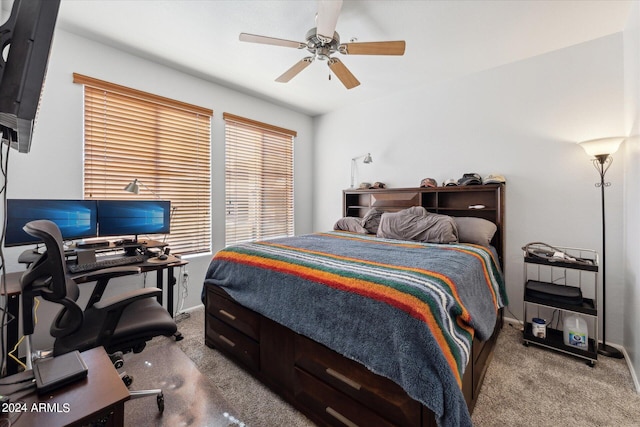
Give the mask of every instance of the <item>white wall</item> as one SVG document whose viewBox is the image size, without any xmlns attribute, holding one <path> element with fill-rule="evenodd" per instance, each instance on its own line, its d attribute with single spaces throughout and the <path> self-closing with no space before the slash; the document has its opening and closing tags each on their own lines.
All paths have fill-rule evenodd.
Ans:
<svg viewBox="0 0 640 427">
<path fill-rule="evenodd" d="M 640 2 L 634 2 L 624 35 L 625 96 L 625 125 L 626 135 L 631 136 L 626 140 L 625 165 L 625 207 L 624 234 L 625 238 L 624 263 L 625 274 L 624 291 L 624 346 L 629 356 L 630 362 L 636 374 L 640 373 L 640 340 L 638 331 L 640 330 L 640 256 L 640 190 Z M 640 392 L 640 384 L 636 375 L 636 389 Z"/>
<path fill-rule="evenodd" d="M 297 131 L 298 135 L 295 141 L 295 233 L 302 233 L 311 231 L 312 202 L 311 198 L 313 123 L 310 117 L 173 70 L 57 29 L 51 54 L 44 93 L 30 154 L 11 152 L 9 164 L 8 198 L 83 198 L 83 99 L 82 86 L 72 83 L 72 73 L 76 72 L 148 92 L 213 109 L 212 134 L 212 219 L 214 252 L 224 247 L 224 124 L 221 113 L 228 112 Z M 185 308 L 200 304 L 200 294 L 204 277 L 211 254 L 189 258 L 189 288 Z M 17 264 L 17 256 L 24 248 L 11 248 L 6 251 L 8 271 L 17 271 L 24 268 Z M 46 325 L 47 315 L 39 315 L 40 323 Z M 154 274 L 148 280 L 148 285 L 155 286 Z M 144 278 L 140 277 L 136 286 L 141 286 Z M 111 286 L 114 293 L 119 291 L 118 286 Z M 83 288 L 83 299 L 89 287 Z M 121 281 L 131 286 L 130 279 Z"/>
<path fill-rule="evenodd" d="M 561 246 L 601 249 L 600 191 L 593 185 L 600 179 L 585 152 L 574 142 L 624 133 L 623 95 L 623 49 L 621 33 L 447 82 L 436 87 L 423 87 L 353 108 L 338 111 L 316 118 L 314 201 L 314 230 L 329 230 L 342 213 L 341 191 L 350 185 L 350 158 L 370 152 L 374 163 L 367 165 L 359 164 L 357 181 L 382 181 L 390 187 L 416 187 L 424 177 L 433 177 L 439 182 L 470 172 L 482 174 L 498 173 L 506 175 L 506 281 L 512 315 L 522 317 L 522 245 L 532 241 L 542 241 Z M 613 186 L 607 188 L 607 292 L 608 341 L 620 343 L 623 338 L 622 312 L 624 295 L 622 276 L 622 161 L 617 158 L 606 176 Z"/>
</svg>

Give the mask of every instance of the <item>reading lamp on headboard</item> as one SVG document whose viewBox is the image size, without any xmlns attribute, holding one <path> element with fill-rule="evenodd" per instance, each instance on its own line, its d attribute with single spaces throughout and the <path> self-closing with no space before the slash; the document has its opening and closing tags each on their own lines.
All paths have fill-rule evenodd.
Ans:
<svg viewBox="0 0 640 427">
<path fill-rule="evenodd" d="M 350 188 L 354 188 L 354 170 L 356 166 L 356 161 L 361 158 L 364 158 L 363 161 L 364 164 L 368 164 L 372 163 L 372 158 L 370 154 L 368 152 L 366 156 L 361 156 L 355 157 L 351 159 L 351 183 Z"/>
<path fill-rule="evenodd" d="M 600 187 L 601 191 L 602 233 L 602 293 L 603 297 L 602 310 L 602 342 L 598 346 L 598 353 L 608 357 L 623 358 L 623 354 L 616 348 L 606 344 L 606 266 L 605 249 L 606 245 L 605 220 L 605 194 L 604 189 L 612 184 L 605 181 L 605 175 L 613 160 L 611 154 L 615 153 L 625 138 L 623 137 L 610 137 L 585 141 L 578 143 L 588 155 L 593 156 L 592 162 L 600 177 L 600 182 L 596 183 L 596 187 Z"/>
</svg>

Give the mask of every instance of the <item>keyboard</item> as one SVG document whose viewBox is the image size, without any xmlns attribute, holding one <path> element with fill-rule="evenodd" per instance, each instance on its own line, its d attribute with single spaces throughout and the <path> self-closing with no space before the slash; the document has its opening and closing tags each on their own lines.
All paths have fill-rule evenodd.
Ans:
<svg viewBox="0 0 640 427">
<path fill-rule="evenodd" d="M 108 259 L 98 260 L 94 262 L 82 264 L 72 264 L 67 266 L 70 273 L 84 273 L 106 268 L 135 264 L 144 262 L 147 258 L 143 255 L 136 255 L 132 256 L 126 256 L 110 258 Z"/>
</svg>

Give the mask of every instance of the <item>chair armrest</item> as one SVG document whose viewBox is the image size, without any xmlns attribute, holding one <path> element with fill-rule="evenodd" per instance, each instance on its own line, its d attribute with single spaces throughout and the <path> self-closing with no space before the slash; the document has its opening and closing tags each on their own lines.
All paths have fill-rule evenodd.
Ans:
<svg viewBox="0 0 640 427">
<path fill-rule="evenodd" d="M 96 281 L 104 279 L 109 279 L 117 277 L 136 274 L 141 274 L 141 268 L 133 266 L 119 266 L 117 267 L 112 267 L 88 272 L 69 275 L 76 283 L 80 283 Z"/>
<path fill-rule="evenodd" d="M 151 287 L 147 288 L 144 288 L 132 290 L 100 301 L 93 304 L 93 308 L 97 310 L 102 310 L 109 309 L 107 310 L 115 309 L 126 306 L 135 301 L 148 298 L 155 297 L 162 295 L 162 290 L 155 287 Z"/>
</svg>

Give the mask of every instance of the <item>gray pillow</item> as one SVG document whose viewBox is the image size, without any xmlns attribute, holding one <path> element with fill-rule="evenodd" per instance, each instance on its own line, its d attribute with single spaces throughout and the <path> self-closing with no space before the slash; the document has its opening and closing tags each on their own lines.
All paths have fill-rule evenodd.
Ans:
<svg viewBox="0 0 640 427">
<path fill-rule="evenodd" d="M 421 207 L 414 207 L 399 212 L 391 213 L 384 213 L 381 218 L 380 224 L 377 234 L 378 237 L 403 240 L 408 240 L 432 243 L 454 243 L 458 241 L 456 225 L 452 218 L 448 216 L 430 213 Z"/>
<path fill-rule="evenodd" d="M 355 217 L 343 217 L 336 222 L 334 226 L 334 230 L 349 231 L 358 233 L 363 234 L 368 234 L 368 232 L 361 224 L 361 218 Z"/>
<path fill-rule="evenodd" d="M 481 218 L 471 217 L 453 217 L 457 226 L 459 242 L 464 243 L 470 243 L 485 246 L 489 246 L 492 239 L 497 230 L 497 226 L 492 222 Z"/>
<path fill-rule="evenodd" d="M 381 217 L 384 212 L 376 208 L 372 208 L 365 214 L 361 221 L 361 225 L 371 234 L 376 234 L 379 226 Z"/>
</svg>

